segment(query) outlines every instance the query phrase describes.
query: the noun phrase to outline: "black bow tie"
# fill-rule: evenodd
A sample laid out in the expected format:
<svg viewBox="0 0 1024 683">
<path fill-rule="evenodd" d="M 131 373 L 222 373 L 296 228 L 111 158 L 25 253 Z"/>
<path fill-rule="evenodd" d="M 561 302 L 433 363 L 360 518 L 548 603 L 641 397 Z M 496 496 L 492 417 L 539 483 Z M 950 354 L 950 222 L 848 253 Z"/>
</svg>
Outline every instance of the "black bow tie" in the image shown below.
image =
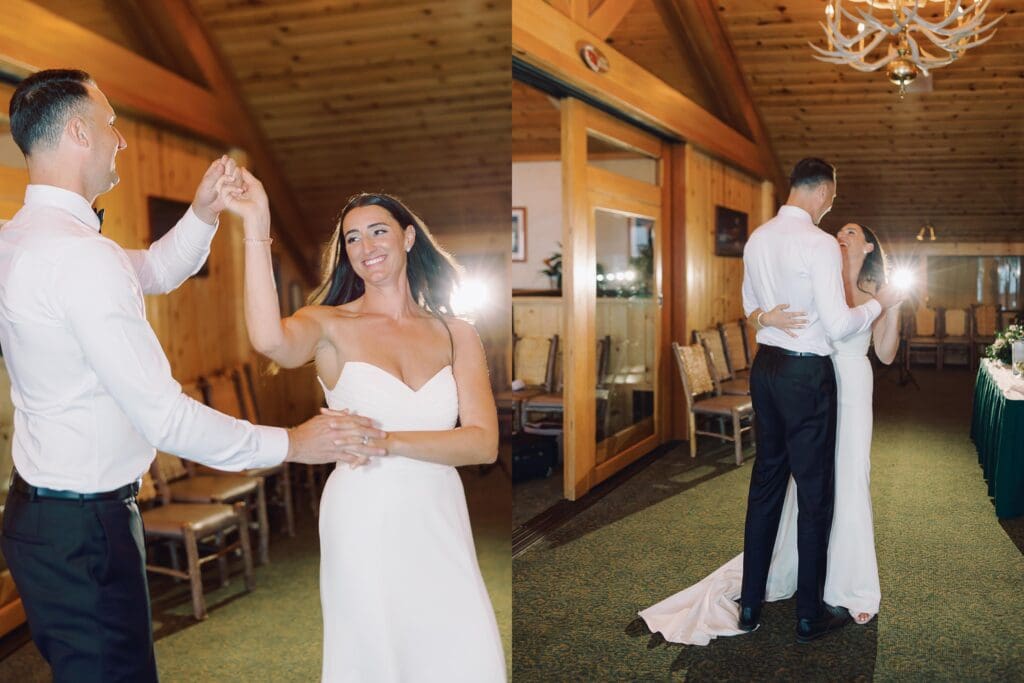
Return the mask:
<svg viewBox="0 0 1024 683">
<path fill-rule="evenodd" d="M 105 209 L 93 209 L 98 219 L 100 224 L 101 230 L 104 218 Z"/>
</svg>

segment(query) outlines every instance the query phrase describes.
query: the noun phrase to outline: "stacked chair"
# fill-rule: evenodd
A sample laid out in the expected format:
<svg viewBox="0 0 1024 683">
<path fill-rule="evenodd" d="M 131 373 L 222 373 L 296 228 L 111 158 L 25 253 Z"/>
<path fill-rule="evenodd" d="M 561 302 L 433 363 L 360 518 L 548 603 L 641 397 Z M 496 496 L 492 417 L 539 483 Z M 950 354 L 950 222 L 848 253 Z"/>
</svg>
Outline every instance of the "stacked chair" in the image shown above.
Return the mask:
<svg viewBox="0 0 1024 683">
<path fill-rule="evenodd" d="M 994 343 L 997 326 L 997 308 L 993 305 L 983 305 L 979 304 L 971 307 L 971 368 L 976 368 L 980 358 L 984 357 L 988 346 Z"/>
<path fill-rule="evenodd" d="M 904 319 L 904 335 L 907 346 L 905 357 L 906 368 L 909 369 L 915 353 L 930 356 L 936 368 L 942 369 L 942 354 L 940 350 L 940 344 L 939 331 L 936 325 L 936 310 L 922 305 L 912 312 L 907 314 Z"/>
<path fill-rule="evenodd" d="M 753 409 L 750 397 L 741 395 L 725 395 L 721 393 L 713 380 L 705 349 L 699 344 L 683 346 L 674 341 L 672 347 L 678 366 L 684 390 L 689 424 L 689 442 L 691 459 L 697 456 L 697 435 L 711 436 L 734 443 L 736 465 L 741 465 L 743 461 L 742 446 L 742 434 L 746 431 L 753 431 Z M 731 425 L 731 435 L 722 430 L 718 432 L 697 430 L 697 416 L 727 419 Z"/>
<path fill-rule="evenodd" d="M 162 482 L 161 471 L 155 460 L 152 469 L 155 474 L 145 473 L 137 499 L 141 512 L 147 545 L 160 543 L 166 545 L 170 554 L 171 567 L 155 564 L 154 552 L 147 551 L 146 571 L 188 580 L 190 585 L 194 619 L 203 620 L 207 616 L 201 571 L 203 564 L 217 560 L 222 587 L 228 584 L 228 554 L 241 552 L 246 590 L 254 588 L 253 561 L 247 524 L 246 504 L 240 500 L 233 503 L 177 503 L 172 501 L 169 488 L 164 481 L 160 486 L 154 486 L 154 477 Z M 178 553 L 179 546 L 184 550 L 185 563 L 183 568 Z M 227 534 L 235 534 L 236 540 L 232 543 L 226 543 Z"/>
<path fill-rule="evenodd" d="M 940 368 L 950 363 L 950 354 L 954 359 L 963 361 L 953 364 L 971 365 L 972 347 L 972 342 L 970 334 L 970 315 L 968 309 L 954 309 L 941 309 L 942 320 L 939 352 L 941 356 Z"/>
<path fill-rule="evenodd" d="M 525 388 L 515 392 L 511 388 L 495 393 L 495 401 L 500 415 L 508 415 L 510 419 L 510 430 L 513 435 L 522 429 L 524 404 L 529 400 L 555 391 L 556 363 L 559 345 L 558 334 L 551 337 L 515 337 L 513 343 L 513 365 L 516 376 L 527 384 Z"/>
<path fill-rule="evenodd" d="M 728 395 L 750 396 L 749 380 L 745 377 L 741 378 L 735 377 L 729 364 L 728 359 L 720 330 L 715 327 L 700 331 L 694 331 L 694 339 L 705 351 L 716 393 Z"/>
</svg>

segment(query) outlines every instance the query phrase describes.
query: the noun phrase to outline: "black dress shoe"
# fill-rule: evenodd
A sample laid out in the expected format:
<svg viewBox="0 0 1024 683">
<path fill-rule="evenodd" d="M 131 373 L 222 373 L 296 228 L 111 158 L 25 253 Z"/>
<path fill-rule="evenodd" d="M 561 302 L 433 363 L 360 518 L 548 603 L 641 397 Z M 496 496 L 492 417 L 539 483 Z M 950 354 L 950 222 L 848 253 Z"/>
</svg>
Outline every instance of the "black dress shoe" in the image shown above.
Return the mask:
<svg viewBox="0 0 1024 683">
<path fill-rule="evenodd" d="M 738 624 L 738 628 L 743 631 L 748 632 L 755 630 L 759 627 L 761 611 L 760 607 L 741 606 Z"/>
<path fill-rule="evenodd" d="M 817 619 L 799 618 L 796 630 L 797 634 L 797 642 L 806 643 L 839 629 L 852 620 L 847 609 L 831 606 L 826 603 L 821 615 Z"/>
</svg>

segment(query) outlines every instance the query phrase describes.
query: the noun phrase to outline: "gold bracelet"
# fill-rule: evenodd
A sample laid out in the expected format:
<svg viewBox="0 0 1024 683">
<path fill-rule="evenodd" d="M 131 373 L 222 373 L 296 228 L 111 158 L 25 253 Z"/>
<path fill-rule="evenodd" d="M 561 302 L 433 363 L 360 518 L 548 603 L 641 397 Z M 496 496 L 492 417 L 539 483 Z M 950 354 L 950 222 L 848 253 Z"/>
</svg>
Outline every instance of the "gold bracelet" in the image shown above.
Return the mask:
<svg viewBox="0 0 1024 683">
<path fill-rule="evenodd" d="M 273 238 L 252 238 L 247 237 L 243 238 L 244 243 L 257 244 L 265 244 L 269 245 L 273 242 Z"/>
</svg>

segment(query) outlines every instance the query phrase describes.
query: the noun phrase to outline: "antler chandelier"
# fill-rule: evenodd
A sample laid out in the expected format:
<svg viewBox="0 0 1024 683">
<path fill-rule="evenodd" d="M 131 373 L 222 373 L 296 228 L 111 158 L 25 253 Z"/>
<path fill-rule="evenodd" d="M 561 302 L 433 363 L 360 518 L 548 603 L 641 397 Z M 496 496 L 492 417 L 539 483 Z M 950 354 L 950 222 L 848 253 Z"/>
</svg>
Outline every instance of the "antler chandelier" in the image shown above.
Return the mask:
<svg viewBox="0 0 1024 683">
<path fill-rule="evenodd" d="M 858 71 L 871 72 L 886 67 L 888 79 L 898 86 L 901 99 L 907 86 L 921 73 L 929 76 L 929 70 L 950 64 L 969 50 L 989 41 L 995 34 L 994 27 L 1004 16 L 985 24 L 985 13 L 992 0 L 851 0 L 866 7 L 856 7 L 857 16 L 843 7 L 843 0 L 830 0 L 825 9 L 826 21 L 822 24 L 828 43 L 827 51 L 811 43 L 818 60 L 836 64 L 847 64 Z M 920 16 L 920 11 L 940 2 L 943 6 L 939 21 L 929 22 Z"/>
</svg>

